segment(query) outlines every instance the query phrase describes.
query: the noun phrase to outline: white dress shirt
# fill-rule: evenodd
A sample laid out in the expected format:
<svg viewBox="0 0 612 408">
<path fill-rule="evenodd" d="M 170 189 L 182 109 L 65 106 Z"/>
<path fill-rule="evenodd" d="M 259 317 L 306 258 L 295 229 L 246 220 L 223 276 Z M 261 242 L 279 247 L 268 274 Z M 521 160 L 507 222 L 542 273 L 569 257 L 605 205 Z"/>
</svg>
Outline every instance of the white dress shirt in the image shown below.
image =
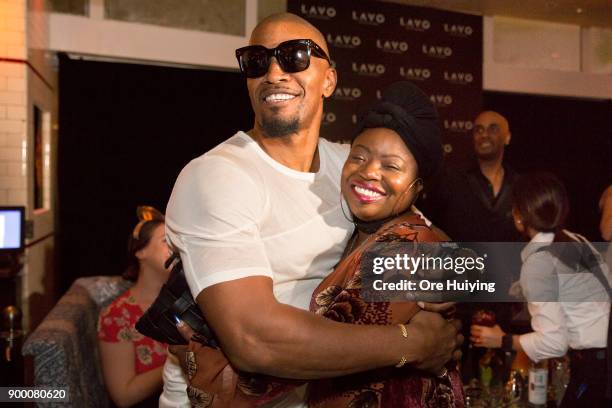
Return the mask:
<svg viewBox="0 0 612 408">
<path fill-rule="evenodd" d="M 553 242 L 554 234 L 541 232 L 534 236 L 521 253 L 523 264 L 521 271 L 520 284 L 525 298 L 538 300 L 547 295 L 553 298 L 578 300 L 581 296 L 584 301 L 529 301 L 528 306 L 531 317 L 531 325 L 534 331 L 519 337 L 520 344 L 527 355 L 535 362 L 544 359 L 563 356 L 569 348 L 574 349 L 605 348 L 607 344 L 607 337 L 610 309 L 610 301 L 601 301 L 608 298 L 607 291 L 591 272 L 564 274 L 561 270 L 565 266 L 556 260 L 550 252 L 536 250 Z M 573 239 L 579 242 L 587 241 L 579 235 L 564 231 Z M 612 279 L 609 270 L 604 264 L 603 271 L 609 283 Z"/>
</svg>

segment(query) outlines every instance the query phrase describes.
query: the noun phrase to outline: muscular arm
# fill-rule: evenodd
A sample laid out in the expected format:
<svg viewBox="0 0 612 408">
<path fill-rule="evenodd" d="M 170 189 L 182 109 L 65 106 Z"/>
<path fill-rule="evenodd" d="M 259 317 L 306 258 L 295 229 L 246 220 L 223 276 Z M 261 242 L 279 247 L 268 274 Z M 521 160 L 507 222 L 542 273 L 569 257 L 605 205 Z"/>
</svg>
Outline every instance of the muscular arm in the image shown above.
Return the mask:
<svg viewBox="0 0 612 408">
<path fill-rule="evenodd" d="M 134 345 L 128 341 L 117 342 L 113 343 L 104 341 L 99 341 L 101 359 L 105 383 L 108 391 L 114 403 L 120 407 L 124 407 L 131 406 L 143 400 L 162 388 L 162 367 L 157 368 L 137 375 L 135 369 L 134 363 L 135 359 L 134 350 Z"/>
<path fill-rule="evenodd" d="M 304 379 L 330 377 L 397 364 L 403 356 L 410 362 L 432 371 L 439 368 L 450 358 L 456 343 L 454 327 L 436 314 L 416 316 L 409 327 L 410 339 L 403 338 L 398 326 L 367 326 L 338 323 L 288 305 L 279 303 L 273 294 L 272 267 L 261 233 L 261 227 L 269 205 L 264 186 L 256 172 L 241 168 L 225 158 L 209 155 L 190 163 L 179 175 L 167 208 L 166 230 L 173 247 L 180 252 L 188 284 L 209 323 L 219 338 L 223 349 L 233 366 L 241 370 L 289 378 Z"/>
<path fill-rule="evenodd" d="M 296 379 L 309 379 L 334 377 L 397 364 L 403 355 L 411 364 L 422 365 L 424 369 L 438 370 L 450 357 L 456 345 L 456 328 L 435 313 L 419 312 L 408 326 L 408 338 L 402 337 L 399 327 L 393 326 L 356 325 L 336 322 L 297 308 L 277 302 L 272 291 L 272 282 L 269 278 L 255 276 L 222 283 L 204 289 L 197 297 L 197 301 L 220 340 L 223 350 L 233 365 L 240 370 Z"/>
</svg>

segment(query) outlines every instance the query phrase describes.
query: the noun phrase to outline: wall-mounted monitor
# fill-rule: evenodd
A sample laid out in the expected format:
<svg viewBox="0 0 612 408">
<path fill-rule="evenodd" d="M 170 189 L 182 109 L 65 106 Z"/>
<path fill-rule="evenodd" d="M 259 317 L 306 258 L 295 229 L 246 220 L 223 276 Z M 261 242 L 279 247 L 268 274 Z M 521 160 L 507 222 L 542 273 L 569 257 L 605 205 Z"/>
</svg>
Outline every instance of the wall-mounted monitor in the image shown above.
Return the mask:
<svg viewBox="0 0 612 408">
<path fill-rule="evenodd" d="M 0 251 L 16 251 L 23 250 L 25 239 L 25 207 L 14 207 L 0 206 Z"/>
</svg>

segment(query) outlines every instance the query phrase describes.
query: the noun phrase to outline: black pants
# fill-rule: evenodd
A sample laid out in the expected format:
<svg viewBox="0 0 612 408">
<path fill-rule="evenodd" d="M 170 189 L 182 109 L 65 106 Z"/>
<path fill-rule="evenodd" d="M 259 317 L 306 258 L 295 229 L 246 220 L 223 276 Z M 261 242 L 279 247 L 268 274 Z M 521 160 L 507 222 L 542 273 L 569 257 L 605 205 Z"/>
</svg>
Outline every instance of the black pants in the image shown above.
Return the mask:
<svg viewBox="0 0 612 408">
<path fill-rule="evenodd" d="M 587 407 L 588 408 L 608 408 L 612 406 L 610 401 L 605 399 L 607 371 L 606 348 L 600 349 L 576 350 L 569 350 L 570 364 L 570 380 L 565 395 L 561 404 L 561 408 Z"/>
</svg>

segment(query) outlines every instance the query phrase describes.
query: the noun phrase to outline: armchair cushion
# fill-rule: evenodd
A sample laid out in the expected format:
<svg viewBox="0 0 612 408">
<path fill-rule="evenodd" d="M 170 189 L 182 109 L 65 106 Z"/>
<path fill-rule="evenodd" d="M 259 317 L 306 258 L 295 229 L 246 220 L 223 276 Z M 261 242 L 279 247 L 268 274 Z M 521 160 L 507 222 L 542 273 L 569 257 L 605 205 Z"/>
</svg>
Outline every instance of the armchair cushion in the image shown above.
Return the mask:
<svg viewBox="0 0 612 408">
<path fill-rule="evenodd" d="M 76 406 L 81 407 L 110 407 L 110 400 L 105 388 L 99 357 L 97 338 L 97 326 L 99 311 L 116 297 L 130 287 L 132 283 L 117 276 L 96 276 L 77 279 L 36 329 L 27 338 L 22 350 L 23 356 L 33 356 L 34 374 L 34 385 L 49 387 L 68 387 L 69 402 L 53 404 L 45 403 L 45 407 Z"/>
</svg>

